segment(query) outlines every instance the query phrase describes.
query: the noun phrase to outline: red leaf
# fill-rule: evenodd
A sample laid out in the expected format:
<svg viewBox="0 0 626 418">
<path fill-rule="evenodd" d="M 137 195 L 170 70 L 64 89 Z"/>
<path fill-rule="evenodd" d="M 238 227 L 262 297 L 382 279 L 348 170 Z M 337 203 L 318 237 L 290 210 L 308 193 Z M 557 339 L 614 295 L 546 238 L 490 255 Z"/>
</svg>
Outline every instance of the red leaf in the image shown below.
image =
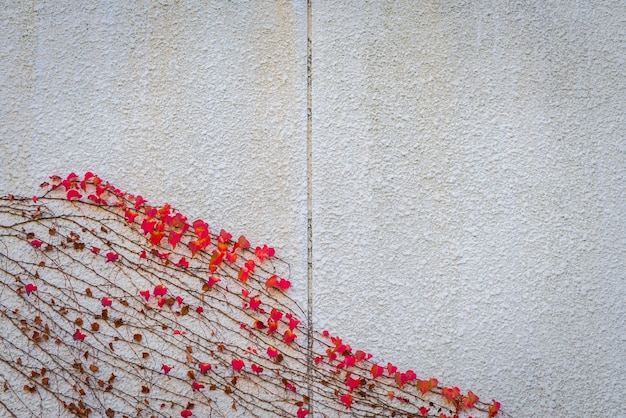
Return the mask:
<svg viewBox="0 0 626 418">
<path fill-rule="evenodd" d="M 252 364 L 251 367 L 252 371 L 255 373 L 259 374 L 264 371 L 263 367 L 257 366 L 256 364 Z"/>
<path fill-rule="evenodd" d="M 272 275 L 266 282 L 266 289 L 273 288 L 271 287 L 277 288 L 284 291 L 288 289 L 291 285 L 290 281 L 280 278 L 279 279 L 276 275 Z"/>
<path fill-rule="evenodd" d="M 183 303 L 183 297 L 179 296 L 175 296 L 177 297 L 175 298 L 179 306 Z"/>
<path fill-rule="evenodd" d="M 209 363 L 199 363 L 198 367 L 199 367 L 202 374 L 206 374 L 209 370 L 211 370 L 212 365 Z"/>
<path fill-rule="evenodd" d="M 156 286 L 155 287 L 153 291 L 153 295 L 157 297 L 162 296 L 164 296 L 167 292 L 167 288 L 164 286 L 160 284 Z"/>
<path fill-rule="evenodd" d="M 296 388 L 295 385 L 287 381 L 285 381 L 285 388 L 293 392 L 296 392 Z"/>
<path fill-rule="evenodd" d="M 500 409 L 500 402 L 496 401 L 497 400 L 492 399 L 492 404 L 490 404 L 488 408 L 489 418 L 495 417 L 498 413 Z"/>
<path fill-rule="evenodd" d="M 270 314 L 270 318 L 275 321 L 279 321 L 282 318 L 283 314 L 282 312 L 274 308 L 273 307 Z"/>
<path fill-rule="evenodd" d="M 135 219 L 138 215 L 138 213 L 132 211 L 127 209 L 125 212 L 125 216 L 127 219 L 128 223 L 133 223 Z"/>
<path fill-rule="evenodd" d="M 250 308 L 256 311 L 257 310 L 259 309 L 261 302 L 258 295 L 257 295 L 250 300 Z"/>
<path fill-rule="evenodd" d="M 101 300 L 101 302 L 104 307 L 111 306 L 112 304 L 112 300 L 106 297 L 103 297 Z"/>
<path fill-rule="evenodd" d="M 81 186 L 82 190 L 86 190 L 86 185 L 89 180 L 95 176 L 92 172 L 88 172 L 86 173 L 85 173 L 83 181 L 81 182 Z"/>
<path fill-rule="evenodd" d="M 414 381 L 417 377 L 416 373 L 412 370 L 408 370 L 404 373 L 405 379 L 405 383 Z"/>
<path fill-rule="evenodd" d="M 291 285 L 290 281 L 289 281 L 285 279 L 281 279 L 278 284 L 278 287 L 282 290 L 284 291 L 288 289 Z"/>
<path fill-rule="evenodd" d="M 157 251 L 153 251 L 154 254 L 159 258 L 163 259 L 167 259 L 171 253 L 161 253 Z"/>
<path fill-rule="evenodd" d="M 91 251 L 93 254 L 98 255 L 100 251 L 100 248 L 93 246 L 92 245 Z"/>
<path fill-rule="evenodd" d="M 164 238 L 165 234 L 164 230 L 165 226 L 165 224 L 161 222 L 157 222 L 159 223 L 156 223 L 153 230 L 150 235 L 150 243 L 155 246 L 160 244 L 161 240 Z"/>
<path fill-rule="evenodd" d="M 96 186 L 96 193 L 97 197 L 101 197 L 101 196 L 107 189 L 106 187 Z"/>
<path fill-rule="evenodd" d="M 344 363 L 345 367 L 353 367 L 355 364 L 355 358 L 352 356 L 348 355 L 344 357 L 343 365 Z"/>
<path fill-rule="evenodd" d="M 286 330 L 283 335 L 284 340 L 287 345 L 290 345 L 297 337 L 297 335 L 290 330 Z"/>
<path fill-rule="evenodd" d="M 427 416 L 429 409 L 429 408 L 423 406 L 419 408 L 420 415 L 425 416 L 423 417 Z"/>
<path fill-rule="evenodd" d="M 352 401 L 352 396 L 349 394 L 345 394 L 340 397 L 341 402 L 346 406 L 347 410 L 348 409 L 351 407 Z"/>
<path fill-rule="evenodd" d="M 209 269 L 211 273 L 215 272 L 222 262 L 224 257 L 223 253 L 217 250 L 213 251 L 213 252 L 209 261 Z"/>
<path fill-rule="evenodd" d="M 164 365 L 163 363 L 161 368 L 166 375 L 169 374 L 169 373 L 172 369 L 173 368 L 165 364 Z"/>
<path fill-rule="evenodd" d="M 67 200 L 74 200 L 82 198 L 82 195 L 77 191 L 79 190 L 72 189 L 67 192 Z"/>
<path fill-rule="evenodd" d="M 384 368 L 376 364 L 373 364 L 371 368 L 370 372 L 374 380 L 375 379 L 383 375 L 384 373 Z"/>
<path fill-rule="evenodd" d="M 183 234 L 181 232 L 177 232 L 173 230 L 171 230 L 169 236 L 168 241 L 172 248 L 175 248 L 178 243 L 179 243 L 181 239 Z"/>
<path fill-rule="evenodd" d="M 228 248 L 228 243 L 232 236 L 231 234 L 222 229 L 220 232 L 219 236 L 217 237 L 218 243 L 218 249 L 223 252 L 227 250 Z"/>
<path fill-rule="evenodd" d="M 183 215 L 179 213 L 176 213 L 174 217 L 172 219 L 170 225 L 174 228 L 180 229 L 182 234 L 183 234 L 188 230 L 190 226 L 187 222 L 187 218 Z"/>
<path fill-rule="evenodd" d="M 196 311 L 198 314 L 202 314 L 203 312 L 203 308 L 202 306 L 198 306 L 196 309 Z"/>
<path fill-rule="evenodd" d="M 146 203 L 148 202 L 140 195 L 135 197 L 135 209 L 138 209 Z"/>
<path fill-rule="evenodd" d="M 201 240 L 207 238 L 209 238 L 209 225 L 205 222 L 201 220 L 198 219 L 192 223 L 192 226 L 197 237 Z"/>
<path fill-rule="evenodd" d="M 277 357 L 279 354 L 278 350 L 271 346 L 269 346 L 267 350 L 267 355 L 268 353 L 269 358 L 273 359 Z"/>
<path fill-rule="evenodd" d="M 397 371 L 397 367 L 392 364 L 388 362 L 387 368 L 389 377 L 390 376 L 393 376 L 396 372 Z"/>
<path fill-rule="evenodd" d="M 164 206 L 159 209 L 158 210 L 158 216 L 164 223 L 169 225 L 171 226 L 173 219 L 171 215 L 171 205 L 167 202 Z"/>
<path fill-rule="evenodd" d="M 403 386 L 408 382 L 415 380 L 417 377 L 415 373 L 411 370 L 407 370 L 409 371 L 402 373 L 396 372 L 394 376 L 396 382 L 399 387 Z"/>
<path fill-rule="evenodd" d="M 53 188 L 58 187 L 61 183 L 62 178 L 60 176 L 56 175 L 51 175 L 50 178 L 53 184 Z"/>
<path fill-rule="evenodd" d="M 206 386 L 198 382 L 193 381 L 195 382 L 192 383 L 192 387 L 194 391 L 198 391 L 204 388 Z"/>
<path fill-rule="evenodd" d="M 420 390 L 422 394 L 424 394 L 429 391 L 436 387 L 437 387 L 438 383 L 437 379 L 433 378 L 428 379 L 430 380 L 423 380 L 417 379 L 417 386 L 418 390 Z"/>
<path fill-rule="evenodd" d="M 140 291 L 140 295 L 144 297 L 146 300 L 147 301 L 149 300 L 150 296 L 150 291 L 148 290 L 144 290 L 146 291 Z"/>
<path fill-rule="evenodd" d="M 107 262 L 113 262 L 117 261 L 119 257 L 117 253 L 113 252 L 110 252 L 106 254 Z"/>
<path fill-rule="evenodd" d="M 30 243 L 33 247 L 38 249 L 42 246 L 43 242 L 39 240 L 33 239 Z"/>
<path fill-rule="evenodd" d="M 294 330 L 298 325 L 300 322 L 300 321 L 292 317 L 288 317 L 289 321 L 289 328 L 290 330 Z"/>
<path fill-rule="evenodd" d="M 239 248 L 246 249 L 250 247 L 250 243 L 249 242 L 245 237 L 246 236 L 241 235 L 238 240 L 237 243 L 237 247 Z"/>
<path fill-rule="evenodd" d="M 150 234 L 154 231 L 154 227 L 156 223 L 156 221 L 145 218 L 142 223 L 141 227 L 145 235 Z"/>
<path fill-rule="evenodd" d="M 199 251 L 205 248 L 209 244 L 205 245 L 204 244 L 205 241 L 201 240 L 194 240 L 189 242 L 188 247 L 192 254 L 192 257 Z"/>
<path fill-rule="evenodd" d="M 226 259 L 228 263 L 233 264 L 237 261 L 237 257 L 238 257 L 237 253 L 233 251 L 234 252 L 227 252 L 226 255 Z"/>
<path fill-rule="evenodd" d="M 215 276 L 211 275 L 210 277 L 209 275 L 208 282 L 207 281 L 209 288 L 212 288 L 215 284 L 221 280 L 221 279 Z"/>
<path fill-rule="evenodd" d="M 245 285 L 249 277 L 249 270 L 247 267 L 243 266 L 242 266 L 239 271 L 238 276 L 239 280 Z"/>
<path fill-rule="evenodd" d="M 193 415 L 192 411 L 187 409 L 186 409 L 182 411 L 181 412 L 180 414 L 182 418 L 187 418 Z"/>
<path fill-rule="evenodd" d="M 442 389 L 442 394 L 450 403 L 456 405 L 454 406 L 458 406 L 458 399 L 460 396 L 460 389 L 457 387 L 445 387 L 443 388 Z"/>
<path fill-rule="evenodd" d="M 311 412 L 307 409 L 299 408 L 297 412 L 297 418 L 304 418 Z"/>
<path fill-rule="evenodd" d="M 269 247 L 266 245 L 262 246 L 264 247 L 256 247 L 255 250 L 255 256 L 260 260 L 258 261 L 263 262 L 265 258 L 269 258 L 274 256 L 275 251 L 273 248 Z"/>
<path fill-rule="evenodd" d="M 234 370 L 238 372 L 242 372 L 241 371 L 245 366 L 245 364 L 243 360 L 239 359 L 233 359 L 231 363 Z"/>
<path fill-rule="evenodd" d="M 468 390 L 468 394 L 465 398 L 464 396 L 462 401 L 465 408 L 472 408 L 479 399 L 480 398 L 476 395 L 470 390 L 469 392 Z"/>
<path fill-rule="evenodd" d="M 183 268 L 185 268 L 185 269 L 189 267 L 189 264 L 185 257 L 182 257 L 175 265 L 175 266 Z"/>
<path fill-rule="evenodd" d="M 82 333 L 81 333 L 80 329 L 76 329 L 76 331 L 73 336 L 74 341 L 75 340 L 79 340 L 82 341 L 86 338 L 86 334 Z"/>
<path fill-rule="evenodd" d="M 37 286 L 33 284 L 30 283 L 25 286 L 25 288 L 26 294 L 29 295 L 33 292 L 37 290 Z"/>
<path fill-rule="evenodd" d="M 350 389 L 350 393 L 352 393 L 354 389 L 355 389 L 359 387 L 361 383 L 361 379 L 359 378 L 357 378 L 355 379 L 350 376 L 348 376 L 346 380 L 346 384 Z"/>
</svg>

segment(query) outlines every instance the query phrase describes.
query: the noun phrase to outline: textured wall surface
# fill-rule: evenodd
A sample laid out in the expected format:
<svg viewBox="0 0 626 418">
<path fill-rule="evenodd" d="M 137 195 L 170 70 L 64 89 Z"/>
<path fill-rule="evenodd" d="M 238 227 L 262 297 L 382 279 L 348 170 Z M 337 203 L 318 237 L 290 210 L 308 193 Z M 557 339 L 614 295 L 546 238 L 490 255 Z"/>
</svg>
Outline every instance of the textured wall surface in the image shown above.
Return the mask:
<svg viewBox="0 0 626 418">
<path fill-rule="evenodd" d="M 47 174 L 93 171 L 125 191 L 141 193 L 155 203 L 170 202 L 190 217 L 208 219 L 214 227 L 248 235 L 251 242 L 271 242 L 285 258 L 291 259 L 294 275 L 306 276 L 306 174 L 306 6 L 300 2 L 256 2 L 243 4 L 165 1 L 111 2 L 3 2 L 0 13 L 0 138 L 2 146 L 0 184 L 1 193 L 32 194 Z"/>
<path fill-rule="evenodd" d="M 484 2 L 312 2 L 312 176 L 307 179 L 307 6 L 305 1 L 215 2 L 41 2 L 1 1 L 0 14 L 0 193 L 34 194 L 46 175 L 92 170 L 123 189 L 143 194 L 155 203 L 169 201 L 186 214 L 249 237 L 252 243 L 269 242 L 291 264 L 295 291 L 306 302 L 307 250 L 307 182 L 312 181 L 314 324 L 342 335 L 349 343 L 405 367 L 499 401 L 514 416 L 625 416 L 622 381 L 626 373 L 626 186 L 626 83 L 624 75 L 626 56 L 625 3 L 608 1 L 498 3 Z"/>
<path fill-rule="evenodd" d="M 571 416 L 626 415 L 620 382 L 626 371 L 625 329 L 626 275 L 626 158 L 625 7 L 623 2 L 526 2 L 522 5 L 481 2 L 376 2 L 366 7 L 337 2 L 320 2 L 314 10 L 314 97 L 314 274 L 316 323 L 338 331 L 386 358 L 402 359 L 403 364 L 502 400 L 515 416 Z M 604 388 L 589 396 L 581 394 L 589 387 Z"/>
</svg>

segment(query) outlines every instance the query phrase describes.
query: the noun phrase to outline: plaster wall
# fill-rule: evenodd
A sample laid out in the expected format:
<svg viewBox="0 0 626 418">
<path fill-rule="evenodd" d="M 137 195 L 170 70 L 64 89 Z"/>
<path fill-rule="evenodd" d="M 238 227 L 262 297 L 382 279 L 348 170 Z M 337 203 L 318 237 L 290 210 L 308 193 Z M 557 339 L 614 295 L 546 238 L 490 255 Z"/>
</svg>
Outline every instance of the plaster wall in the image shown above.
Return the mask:
<svg viewBox="0 0 626 418">
<path fill-rule="evenodd" d="M 313 121 L 314 243 L 314 312 L 317 325 L 339 330 L 350 341 L 357 341 L 385 358 L 394 358 L 423 372 L 506 401 L 514 416 L 626 416 L 619 383 L 625 372 L 626 231 L 625 156 L 626 85 L 624 75 L 626 31 L 623 26 L 626 8 L 623 2 L 434 2 L 377 2 L 366 5 L 341 2 L 319 2 L 314 9 Z M 589 384 L 600 391 L 586 392 Z"/>
<path fill-rule="evenodd" d="M 248 236 L 252 243 L 270 243 L 291 265 L 293 291 L 304 305 L 307 299 L 307 198 L 312 201 L 313 309 L 315 328 L 330 328 L 354 346 L 376 354 L 377 360 L 388 361 L 499 401 L 512 416 L 624 416 L 622 381 L 626 371 L 626 283 L 625 106 L 626 6 L 618 1 L 496 3 L 484 2 L 311 2 L 312 66 L 307 70 L 307 5 L 304 1 L 213 2 L 1 2 L 0 11 L 0 193 L 34 194 L 46 175 L 92 170 L 126 191 L 141 193 L 155 203 L 170 202 L 188 216 L 205 218 L 212 226 Z M 307 71 L 312 74 L 312 131 L 307 133 Z M 312 176 L 307 174 L 307 141 L 311 141 Z"/>
</svg>

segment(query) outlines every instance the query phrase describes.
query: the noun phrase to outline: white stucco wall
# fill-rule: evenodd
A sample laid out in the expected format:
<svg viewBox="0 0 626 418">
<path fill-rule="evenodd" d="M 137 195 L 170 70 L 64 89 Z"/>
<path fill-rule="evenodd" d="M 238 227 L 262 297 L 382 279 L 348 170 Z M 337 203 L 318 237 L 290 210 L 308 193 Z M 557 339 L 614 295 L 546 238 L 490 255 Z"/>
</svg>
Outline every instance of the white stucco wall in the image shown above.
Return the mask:
<svg viewBox="0 0 626 418">
<path fill-rule="evenodd" d="M 291 264 L 295 293 L 305 303 L 307 275 L 307 181 L 312 181 L 314 324 L 342 335 L 351 344 L 429 377 L 476 392 L 486 400 L 497 398 L 512 416 L 624 416 L 622 380 L 626 372 L 626 283 L 626 159 L 625 4 L 619 1 L 497 3 L 483 2 L 361 2 L 319 1 L 312 2 L 312 178 L 307 178 L 307 6 L 304 1 L 222 2 L 206 5 L 201 2 L 3 2 L 0 11 L 0 193 L 33 194 L 47 175 L 92 170 L 124 190 L 141 193 L 155 203 L 168 201 L 190 217 L 203 217 L 215 227 L 246 234 L 253 243 L 269 242 Z"/>
<path fill-rule="evenodd" d="M 236 4 L 225 2 L 117 2 L 37 2 L 2 2 L 0 11 L 0 133 L 2 147 L 0 192 L 33 194 L 48 174 L 93 171 L 122 189 L 149 197 L 155 204 L 169 202 L 188 216 L 210 220 L 216 228 L 225 228 L 237 236 L 244 232 L 253 243 L 270 241 L 291 264 L 295 275 L 306 276 L 306 172 L 306 7 L 301 2 L 259 2 Z"/>
</svg>

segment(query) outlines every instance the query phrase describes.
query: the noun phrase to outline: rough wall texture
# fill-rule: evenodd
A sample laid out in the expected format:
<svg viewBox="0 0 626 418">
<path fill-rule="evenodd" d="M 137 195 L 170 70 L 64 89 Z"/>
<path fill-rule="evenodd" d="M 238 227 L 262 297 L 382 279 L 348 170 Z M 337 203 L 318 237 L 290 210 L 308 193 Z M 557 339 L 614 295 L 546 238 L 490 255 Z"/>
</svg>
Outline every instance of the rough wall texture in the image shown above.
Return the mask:
<svg viewBox="0 0 626 418">
<path fill-rule="evenodd" d="M 625 364 L 626 194 L 626 84 L 623 73 L 626 54 L 626 5 L 619 1 L 492 3 L 486 2 L 312 2 L 312 110 L 313 292 L 315 325 L 335 331 L 353 344 L 399 364 L 500 401 L 513 416 L 626 416 L 621 394 Z M 199 216 L 256 242 L 270 242 L 292 265 L 293 282 L 305 301 L 307 267 L 307 18 L 305 2 L 142 2 L 1 2 L 0 17 L 0 193 L 32 194 L 46 174 L 93 170 L 125 190 L 141 192 L 155 202 L 168 200 L 190 216 Z"/>
<path fill-rule="evenodd" d="M 314 10 L 314 164 L 315 322 L 338 330 L 386 357 L 399 358 L 418 369 L 504 400 L 515 416 L 550 416 L 601 415 L 608 409 L 615 416 L 626 414 L 617 386 L 626 369 L 624 360 L 626 237 L 625 150 L 626 87 L 623 70 L 625 56 L 624 2 L 604 2 L 500 4 L 465 2 L 376 3 L 366 7 L 323 1 Z M 572 398 L 588 385 L 604 389 L 581 402 Z"/>
<path fill-rule="evenodd" d="M 202 217 L 237 234 L 245 231 L 253 243 L 272 239 L 272 244 L 293 262 L 293 274 L 306 275 L 306 213 L 306 93 L 306 8 L 299 2 L 216 3 L 163 1 L 114 2 L 3 2 L 0 12 L 0 131 L 2 142 L 0 189 L 3 193 L 32 193 L 46 174 L 92 170 L 125 190 L 151 196 L 154 203 L 170 201 L 190 217 Z"/>
</svg>

